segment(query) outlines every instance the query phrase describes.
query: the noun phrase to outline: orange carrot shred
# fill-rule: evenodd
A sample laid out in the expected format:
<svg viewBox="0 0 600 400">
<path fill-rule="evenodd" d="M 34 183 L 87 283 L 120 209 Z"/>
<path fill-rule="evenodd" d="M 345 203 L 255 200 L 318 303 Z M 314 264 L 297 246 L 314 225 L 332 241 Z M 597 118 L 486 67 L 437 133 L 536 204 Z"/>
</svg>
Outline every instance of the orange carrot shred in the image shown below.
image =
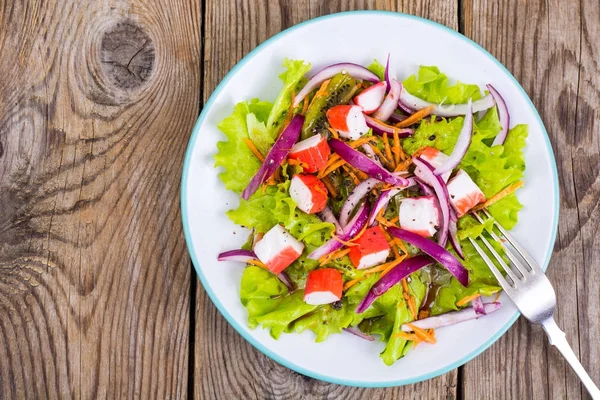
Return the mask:
<svg viewBox="0 0 600 400">
<path fill-rule="evenodd" d="M 309 105 L 309 100 L 307 95 L 304 99 L 303 105 L 302 114 L 305 115 L 308 109 Z"/>
<path fill-rule="evenodd" d="M 367 277 L 361 277 L 349 281 L 345 283 L 344 288 L 344 290 L 347 290 L 353 286 L 357 283 L 365 279 Z"/>
<path fill-rule="evenodd" d="M 475 294 L 467 296 L 466 296 L 458 301 L 456 303 L 457 306 L 463 306 L 469 303 L 473 300 L 481 296 L 481 294 L 479 293 L 475 293 Z"/>
<path fill-rule="evenodd" d="M 499 299 L 501 295 L 501 291 L 498 291 L 496 294 L 495 298 L 494 298 L 493 302 L 498 302 Z"/>
<path fill-rule="evenodd" d="M 380 278 L 383 277 L 392 270 L 395 266 L 401 262 L 407 257 L 404 256 L 399 257 L 401 258 L 396 259 L 394 263 L 389 265 L 385 270 L 383 270 L 380 276 Z"/>
<path fill-rule="evenodd" d="M 244 141 L 254 155 L 262 162 L 264 162 L 265 158 L 264 157 L 256 147 L 252 141 L 248 138 L 243 138 Z"/>
<path fill-rule="evenodd" d="M 388 161 L 388 160 L 378 148 L 372 144 L 370 144 L 370 146 L 378 157 L 382 160 L 381 161 L 389 167 L 391 167 L 392 166 L 390 161 Z"/>
<path fill-rule="evenodd" d="M 339 139 L 339 136 L 337 131 L 331 127 L 326 128 L 331 132 L 332 136 L 336 139 Z"/>
<path fill-rule="evenodd" d="M 317 99 L 319 97 L 327 94 L 326 90 L 328 85 L 330 81 L 330 79 L 324 81 L 321 85 L 317 92 L 315 94 L 308 107 L 309 108 L 311 107 L 316 98 Z"/>
<path fill-rule="evenodd" d="M 432 110 L 433 112 L 434 106 L 433 105 L 426 107 L 414 113 L 404 120 L 394 125 L 399 128 L 404 128 L 414 124 L 415 123 L 431 114 Z"/>
<path fill-rule="evenodd" d="M 384 148 L 387 160 L 389 160 L 390 164 L 392 164 L 393 160 L 393 156 L 391 150 L 388 137 L 387 135 L 383 135 L 383 138 Z"/>
<path fill-rule="evenodd" d="M 484 203 L 474 207 L 474 211 L 480 210 L 486 208 L 504 198 L 512 194 L 518 189 L 524 185 L 524 181 L 522 180 L 510 185 L 490 198 Z"/>
<path fill-rule="evenodd" d="M 352 242 L 346 241 L 338 237 L 337 235 L 333 234 L 332 233 L 332 237 L 337 241 L 348 247 L 357 246 L 358 244 Z"/>
<path fill-rule="evenodd" d="M 267 269 L 268 271 L 268 267 L 265 264 L 258 260 L 247 260 L 246 263 L 249 264 L 260 267 L 260 268 Z"/>
<path fill-rule="evenodd" d="M 346 164 L 346 161 L 344 160 L 341 160 L 334 162 L 331 166 L 327 167 L 323 172 L 318 175 L 318 177 L 322 178 L 326 176 L 340 167 L 345 164 Z"/>
<path fill-rule="evenodd" d="M 394 143 L 393 147 L 394 159 L 396 167 L 399 165 L 401 156 L 400 142 L 398 133 L 395 129 L 393 132 L 393 137 Z"/>
<path fill-rule="evenodd" d="M 347 164 L 345 165 L 342 166 L 342 167 L 348 174 L 352 179 L 355 184 L 356 185 L 358 185 L 360 183 L 360 179 L 355 175 L 351 168 L 349 168 Z"/>
<path fill-rule="evenodd" d="M 425 310 L 421 310 L 418 315 L 418 318 L 419 320 L 424 319 L 429 317 L 430 313 L 429 311 Z"/>
<path fill-rule="evenodd" d="M 423 341 L 434 344 L 436 343 L 436 341 L 433 330 L 427 331 L 412 324 L 408 323 L 406 325 L 411 329 L 412 329 L 414 333 L 417 337 Z"/>
<path fill-rule="evenodd" d="M 332 184 L 327 177 L 323 179 L 320 180 L 325 184 L 325 185 L 327 189 L 329 192 L 330 196 L 335 197 L 337 197 L 337 192 Z"/>
<path fill-rule="evenodd" d="M 349 146 L 350 144 L 350 147 L 355 148 L 363 144 L 373 142 L 373 143 L 377 142 L 377 138 L 373 136 L 369 136 L 371 137 L 361 137 L 361 138 L 354 141 L 348 143 Z"/>
<path fill-rule="evenodd" d="M 346 248 L 348 249 L 341 249 L 333 252 L 322 257 L 318 260 L 320 266 L 324 265 L 331 261 L 336 260 L 343 257 L 349 253 L 350 249 Z"/>
</svg>

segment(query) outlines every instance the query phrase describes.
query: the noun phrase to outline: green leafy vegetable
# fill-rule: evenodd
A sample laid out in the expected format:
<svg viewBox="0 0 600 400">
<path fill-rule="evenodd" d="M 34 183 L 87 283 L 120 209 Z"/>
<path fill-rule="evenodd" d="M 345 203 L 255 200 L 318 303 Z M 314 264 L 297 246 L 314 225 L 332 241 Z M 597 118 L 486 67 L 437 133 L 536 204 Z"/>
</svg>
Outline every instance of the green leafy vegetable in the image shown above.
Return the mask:
<svg viewBox="0 0 600 400">
<path fill-rule="evenodd" d="M 482 97 L 478 86 L 473 84 L 466 84 L 459 82 L 453 85 L 450 84 L 446 75 L 440 72 L 438 68 L 434 66 L 422 66 L 419 70 L 417 75 L 413 75 L 407 78 L 403 83 L 404 88 L 410 93 L 427 101 L 435 103 L 456 104 L 467 103 L 469 99 L 476 100 Z"/>
<path fill-rule="evenodd" d="M 380 80 L 384 80 L 385 70 L 385 66 L 381 64 L 378 60 L 374 59 L 372 63 L 368 66 L 367 65 L 367 69 L 377 75 Z"/>
</svg>

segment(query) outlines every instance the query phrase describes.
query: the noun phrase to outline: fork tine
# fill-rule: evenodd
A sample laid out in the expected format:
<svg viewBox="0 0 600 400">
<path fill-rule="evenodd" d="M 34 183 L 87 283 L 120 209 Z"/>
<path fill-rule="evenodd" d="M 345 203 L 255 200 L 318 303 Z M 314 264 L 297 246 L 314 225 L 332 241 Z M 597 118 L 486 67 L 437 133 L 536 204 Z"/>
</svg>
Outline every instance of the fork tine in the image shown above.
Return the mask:
<svg viewBox="0 0 600 400">
<path fill-rule="evenodd" d="M 496 278 L 499 283 L 506 292 L 508 289 L 513 287 L 514 282 L 512 284 L 507 281 L 503 275 L 497 268 L 491 260 L 483 250 L 477 243 L 473 238 L 468 238 L 478 253 L 482 258 Z"/>
<path fill-rule="evenodd" d="M 530 272 L 533 269 L 527 265 L 523 264 L 523 262 L 514 255 L 512 250 L 507 247 L 496 233 L 492 230 L 489 234 L 495 241 L 501 244 L 506 254 L 511 262 L 515 267 L 520 274 L 524 277 L 526 276 L 525 274 Z M 481 217 L 477 211 L 472 213 L 475 218 L 483 225 L 484 221 Z M 487 212 L 488 211 L 484 209 L 488 218 L 492 218 Z"/>
<path fill-rule="evenodd" d="M 529 254 L 526 250 L 522 248 L 512 236 L 496 221 L 494 221 L 494 224 L 497 228 L 507 240 L 519 254 L 527 264 L 528 272 L 533 273 L 543 273 L 543 272 L 537 263 Z M 490 213 L 486 209 L 482 209 L 488 218 L 492 217 Z"/>
<path fill-rule="evenodd" d="M 521 273 L 521 277 L 518 277 L 509 265 L 507 265 L 502 256 L 498 253 L 487 239 L 482 235 L 480 235 L 479 238 L 485 245 L 497 261 L 502 267 L 505 271 L 515 283 L 521 279 L 525 280 L 525 276 Z"/>
</svg>

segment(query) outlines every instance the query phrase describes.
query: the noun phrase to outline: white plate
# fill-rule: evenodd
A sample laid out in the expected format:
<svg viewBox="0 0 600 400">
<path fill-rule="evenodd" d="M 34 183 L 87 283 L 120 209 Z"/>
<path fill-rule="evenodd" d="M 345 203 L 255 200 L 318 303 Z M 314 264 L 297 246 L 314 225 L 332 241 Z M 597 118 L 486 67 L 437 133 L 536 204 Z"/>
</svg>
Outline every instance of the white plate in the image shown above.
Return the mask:
<svg viewBox="0 0 600 400">
<path fill-rule="evenodd" d="M 326 381 L 348 385 L 376 387 L 408 384 L 435 377 L 467 362 L 494 343 L 517 320 L 518 312 L 507 298 L 502 298 L 503 308 L 490 316 L 439 330 L 436 334 L 438 341 L 436 345 L 423 344 L 390 367 L 384 365 L 379 356 L 385 343 L 365 341 L 349 334 L 333 335 L 323 343 L 315 343 L 312 331 L 301 334 L 285 334 L 278 340 L 272 339 L 266 329 L 248 329 L 246 311 L 238 299 L 243 266 L 217 262 L 217 254 L 222 251 L 240 247 L 247 237 L 247 232 L 227 219 L 225 212 L 238 204 L 237 195 L 227 191 L 218 179 L 218 170 L 214 168 L 213 156 L 216 151 L 216 142 L 225 138 L 217 129 L 218 122 L 231 113 L 234 105 L 240 101 L 255 98 L 273 100 L 282 86 L 277 77 L 282 71 L 281 62 L 286 57 L 310 61 L 315 69 L 337 62 L 346 61 L 367 65 L 375 58 L 383 60 L 390 51 L 400 80 L 417 71 L 419 65 L 435 65 L 454 79 L 483 86 L 490 82 L 502 93 L 508 105 L 512 123 L 529 123 L 529 136 L 526 149 L 527 169 L 525 179 L 527 183 L 518 196 L 524 206 L 514 233 L 520 242 L 545 269 L 549 261 L 556 233 L 558 217 L 558 182 L 554 158 L 547 134 L 540 118 L 529 98 L 513 76 L 493 57 L 478 45 L 454 31 L 427 20 L 399 13 L 362 11 L 330 15 L 305 22 L 280 33 L 259 46 L 234 67 L 214 91 L 203 110 L 193 131 L 185 159 L 182 182 L 181 202 L 184 231 L 191 258 L 204 287 L 219 310 L 233 327 L 255 347 L 278 362 L 303 374 Z"/>
</svg>

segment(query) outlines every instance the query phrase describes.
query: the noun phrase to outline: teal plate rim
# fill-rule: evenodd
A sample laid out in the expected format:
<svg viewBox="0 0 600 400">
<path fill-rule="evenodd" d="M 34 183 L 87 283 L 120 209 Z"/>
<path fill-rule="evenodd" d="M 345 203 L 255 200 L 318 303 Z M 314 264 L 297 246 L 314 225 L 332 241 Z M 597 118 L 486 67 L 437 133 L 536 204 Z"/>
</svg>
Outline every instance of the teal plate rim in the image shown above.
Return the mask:
<svg viewBox="0 0 600 400">
<path fill-rule="evenodd" d="M 231 326 L 246 340 L 265 355 L 286 367 L 309 377 L 336 384 L 359 387 L 383 387 L 398 386 L 416 383 L 439 376 L 465 364 L 483 352 L 499 339 L 514 323 L 521 313 L 516 312 L 509 322 L 485 343 L 459 360 L 435 371 L 412 378 L 406 379 L 372 382 L 366 381 L 346 380 L 327 375 L 317 373 L 297 365 L 267 349 L 259 342 L 235 320 L 216 296 L 198 265 L 198 259 L 192 244 L 187 211 L 187 191 L 188 175 L 192 152 L 199 134 L 199 130 L 205 119 L 205 110 L 209 109 L 224 86 L 239 69 L 270 43 L 297 29 L 326 19 L 339 18 L 349 14 L 379 14 L 417 20 L 444 30 L 473 46 L 481 51 L 503 70 L 514 82 L 528 102 L 543 131 L 546 144 L 551 160 L 555 191 L 554 200 L 557 207 L 554 215 L 553 228 L 551 235 L 551 245 L 541 268 L 546 270 L 551 257 L 557 233 L 560 203 L 559 196 L 559 184 L 556 163 L 549 137 L 542 120 L 528 95 L 513 75 L 499 61 L 480 45 L 458 32 L 443 25 L 420 17 L 397 12 L 374 10 L 362 10 L 360 11 L 348 11 L 323 16 L 308 20 L 293 26 L 273 36 L 262 43 L 249 53 L 233 67 L 218 85 L 207 101 L 193 129 L 186 152 L 184 161 L 180 196 L 183 226 L 186 243 L 195 269 L 205 289 L 212 301 Z"/>
</svg>

